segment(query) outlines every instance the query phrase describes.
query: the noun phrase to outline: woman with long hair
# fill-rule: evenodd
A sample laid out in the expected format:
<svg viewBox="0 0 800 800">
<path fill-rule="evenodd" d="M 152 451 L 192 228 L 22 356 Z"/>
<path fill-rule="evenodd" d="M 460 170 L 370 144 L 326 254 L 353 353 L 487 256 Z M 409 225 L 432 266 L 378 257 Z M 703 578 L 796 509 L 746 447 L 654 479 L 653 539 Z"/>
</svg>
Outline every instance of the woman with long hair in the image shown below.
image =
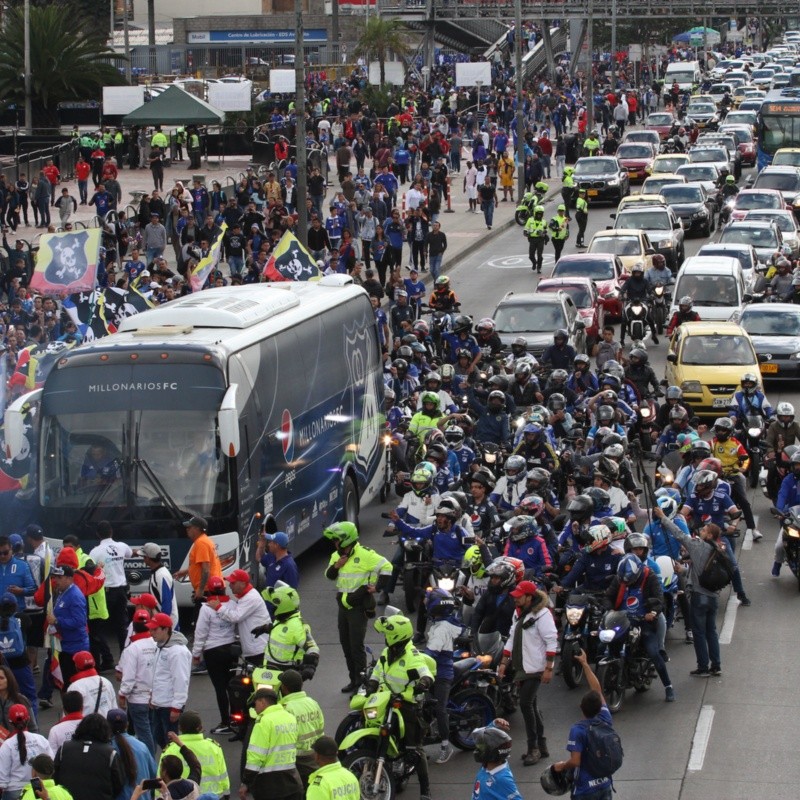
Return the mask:
<svg viewBox="0 0 800 800">
<path fill-rule="evenodd" d="M 111 709 L 107 715 L 107 720 L 111 728 L 112 736 L 112 745 L 118 754 L 122 763 L 126 784 L 117 800 L 129 800 L 136 786 L 144 780 L 157 778 L 157 768 L 155 760 L 148 748 L 143 742 L 127 733 L 128 719 L 126 711 L 122 709 Z"/>
<path fill-rule="evenodd" d="M 47 739 L 39 734 L 27 730 L 31 717 L 28 707 L 19 703 L 11 706 L 7 714 L 9 736 L 0 747 L 0 790 L 3 800 L 18 800 L 24 790 L 30 782 L 32 775 L 29 761 L 43 753 L 52 757 L 53 754 Z"/>
<path fill-rule="evenodd" d="M 30 701 L 21 693 L 14 672 L 5 664 L 1 664 L 0 669 L 0 727 L 10 730 L 9 712 L 12 706 L 18 704 L 23 705 L 28 709 L 29 719 L 27 730 L 37 733 L 38 729 L 35 717 L 31 711 Z"/>
</svg>

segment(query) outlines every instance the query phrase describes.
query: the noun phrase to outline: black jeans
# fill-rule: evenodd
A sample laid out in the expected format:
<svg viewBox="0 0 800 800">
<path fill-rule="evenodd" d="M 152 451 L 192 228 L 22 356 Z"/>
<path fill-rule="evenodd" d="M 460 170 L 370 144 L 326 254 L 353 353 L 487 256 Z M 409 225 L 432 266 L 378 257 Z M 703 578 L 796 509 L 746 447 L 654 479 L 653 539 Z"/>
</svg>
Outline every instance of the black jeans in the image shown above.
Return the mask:
<svg viewBox="0 0 800 800">
<path fill-rule="evenodd" d="M 114 663 L 113 656 L 103 636 L 106 621 L 99 619 L 89 619 L 88 623 L 90 644 L 90 649 L 98 668 L 107 666 Z"/>
<path fill-rule="evenodd" d="M 127 607 L 128 595 L 126 586 L 118 587 L 106 587 L 106 601 L 109 614 L 108 623 L 108 628 L 116 636 L 121 653 L 124 647 L 127 636 L 128 621 L 128 611 Z"/>
<path fill-rule="evenodd" d="M 426 266 L 426 243 L 423 241 L 411 241 L 412 259 L 412 263 L 415 268 L 419 267 L 420 269 L 424 270 Z"/>
<path fill-rule="evenodd" d="M 203 654 L 208 674 L 213 686 L 220 715 L 220 719 L 223 724 L 229 724 L 229 704 L 227 690 L 231 677 L 230 671 L 235 661 L 229 645 L 225 645 L 205 650 Z"/>
<path fill-rule="evenodd" d="M 405 734 L 404 743 L 407 748 L 416 750 L 418 757 L 417 772 L 420 788 L 420 795 L 430 795 L 430 785 L 427 758 L 423 745 L 423 732 L 419 717 L 419 710 L 414 704 L 404 704 L 401 709 L 402 716 L 405 723 Z"/>
<path fill-rule="evenodd" d="M 366 669 L 366 659 L 364 647 L 367 625 L 367 618 L 363 608 L 346 609 L 340 605 L 338 611 L 338 626 L 339 638 L 346 661 L 350 683 L 356 683 L 360 678 L 361 673 Z"/>
<path fill-rule="evenodd" d="M 520 691 L 519 696 L 520 708 L 525 725 L 528 751 L 538 748 L 540 741 L 544 739 L 543 719 L 538 706 L 538 689 L 541 683 L 541 674 L 525 676 L 519 682 Z"/>
<path fill-rule="evenodd" d="M 449 716 L 447 706 L 452 684 L 452 679 L 441 679 L 437 677 L 433 684 L 432 693 L 437 703 L 436 712 L 436 716 L 440 739 L 443 741 L 449 739 Z"/>
<path fill-rule="evenodd" d="M 532 265 L 532 269 L 541 272 L 543 261 L 543 256 L 545 243 L 545 239 L 543 236 L 529 237 L 529 256 Z"/>
</svg>

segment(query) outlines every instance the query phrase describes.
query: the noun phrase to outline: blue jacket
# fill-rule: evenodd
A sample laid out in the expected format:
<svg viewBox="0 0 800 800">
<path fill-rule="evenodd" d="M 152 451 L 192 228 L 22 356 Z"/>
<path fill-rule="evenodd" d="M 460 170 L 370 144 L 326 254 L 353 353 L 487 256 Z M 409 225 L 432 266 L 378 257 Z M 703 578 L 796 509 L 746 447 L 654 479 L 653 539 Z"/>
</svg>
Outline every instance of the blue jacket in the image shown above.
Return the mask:
<svg viewBox="0 0 800 800">
<path fill-rule="evenodd" d="M 32 597 L 37 587 L 28 563 L 21 559 L 12 557 L 8 563 L 0 564 L 0 595 L 8 591 L 10 587 L 14 586 L 23 588 L 24 594 L 15 595 L 19 611 L 25 611 L 25 597 Z"/>
<path fill-rule="evenodd" d="M 587 590 L 606 590 L 616 574 L 617 567 L 621 558 L 621 554 L 612 552 L 607 548 L 598 554 L 581 553 L 574 565 L 561 582 L 563 588 L 572 588 L 579 583 Z"/>
<path fill-rule="evenodd" d="M 782 480 L 777 499 L 776 506 L 780 511 L 784 512 L 796 505 L 800 504 L 800 488 L 798 484 L 798 480 L 790 473 Z"/>
<path fill-rule="evenodd" d="M 748 415 L 753 416 L 762 416 L 767 419 L 771 418 L 775 414 L 763 391 L 757 390 L 752 396 L 748 396 L 741 390 L 734 393 L 729 408 L 729 417 L 739 420 L 744 420 Z"/>
<path fill-rule="evenodd" d="M 396 528 L 405 536 L 410 536 L 420 539 L 427 539 L 433 542 L 433 555 L 432 559 L 434 563 L 453 562 L 460 564 L 467 549 L 474 541 L 474 537 L 459 525 L 455 525 L 446 533 L 439 530 L 435 524 L 422 527 L 415 527 L 407 523 L 402 519 L 398 519 L 395 523 Z"/>
<path fill-rule="evenodd" d="M 654 558 L 661 556 L 668 556 L 676 561 L 680 556 L 680 544 L 676 539 L 670 536 L 658 519 L 652 519 L 654 520 L 646 525 L 643 532 L 651 538 L 651 553 Z M 676 515 L 672 522 L 688 535 L 689 530 L 684 518 L 680 515 Z"/>
<path fill-rule="evenodd" d="M 54 604 L 53 611 L 57 621 L 57 631 L 61 638 L 62 649 L 65 653 L 73 654 L 83 650 L 89 650 L 87 601 L 77 586 L 73 583 L 66 591 L 59 595 Z"/>
</svg>

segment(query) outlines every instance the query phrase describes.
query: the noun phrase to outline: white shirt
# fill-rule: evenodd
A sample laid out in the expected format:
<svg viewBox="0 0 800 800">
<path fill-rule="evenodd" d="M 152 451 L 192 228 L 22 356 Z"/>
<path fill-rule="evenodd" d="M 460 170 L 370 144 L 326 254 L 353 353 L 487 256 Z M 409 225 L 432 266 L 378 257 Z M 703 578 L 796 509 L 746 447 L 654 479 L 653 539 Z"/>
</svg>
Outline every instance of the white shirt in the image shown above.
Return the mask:
<svg viewBox="0 0 800 800">
<path fill-rule="evenodd" d="M 127 699 L 127 703 L 144 704 L 149 703 L 153 682 L 153 673 L 157 647 L 156 643 L 150 636 L 132 642 L 126 646 L 121 655 L 117 670 L 121 675 L 119 694 Z"/>
<path fill-rule="evenodd" d="M 72 739 L 75 730 L 82 720 L 79 718 L 63 721 L 58 723 L 51 728 L 48 737 L 48 741 L 51 748 L 54 753 L 67 741 Z"/>
<path fill-rule="evenodd" d="M 24 732 L 28 759 L 21 765 L 17 738 L 14 734 L 0 746 L 0 788 L 15 791 L 23 789 L 29 784 L 32 776 L 31 768 L 28 762 L 43 752 L 53 758 L 54 754 L 46 738 L 39 734 Z"/>
<path fill-rule="evenodd" d="M 124 559 L 133 557 L 133 551 L 126 543 L 114 541 L 111 537 L 101 540 L 100 544 L 91 550 L 90 557 L 96 564 L 102 567 L 106 575 L 105 588 L 114 588 L 127 586 L 127 580 L 124 569 Z"/>
<path fill-rule="evenodd" d="M 270 617 L 263 599 L 257 590 L 252 588 L 239 598 L 233 597 L 229 602 L 221 604 L 217 612 L 224 620 L 236 624 L 241 645 L 243 655 L 247 657 L 261 654 L 265 651 L 268 640 L 268 633 L 257 637 L 250 633 L 252 629 L 270 623 Z"/>
<path fill-rule="evenodd" d="M 79 692 L 83 698 L 83 715 L 98 713 L 105 717 L 110 710 L 118 707 L 114 688 L 108 679 L 98 675 L 84 677 L 70 683 L 69 690 Z"/>
<path fill-rule="evenodd" d="M 192 650 L 193 657 L 201 657 L 204 651 L 229 644 L 235 641 L 235 625 L 206 604 L 203 604 L 200 609 L 195 629 Z"/>
<path fill-rule="evenodd" d="M 413 210 L 424 204 L 425 197 L 423 193 L 415 188 L 411 188 L 406 195 L 406 202 L 408 210 Z"/>
</svg>

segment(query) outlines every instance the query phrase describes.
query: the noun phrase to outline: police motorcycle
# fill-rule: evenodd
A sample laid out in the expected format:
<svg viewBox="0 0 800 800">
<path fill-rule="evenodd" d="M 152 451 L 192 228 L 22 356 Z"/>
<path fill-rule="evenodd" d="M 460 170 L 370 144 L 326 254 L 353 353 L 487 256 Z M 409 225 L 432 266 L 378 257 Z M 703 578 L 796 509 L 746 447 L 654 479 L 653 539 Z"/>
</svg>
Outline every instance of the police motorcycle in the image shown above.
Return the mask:
<svg viewBox="0 0 800 800">
<path fill-rule="evenodd" d="M 515 210 L 515 220 L 518 225 L 524 226 L 533 213 L 535 207 L 542 204 L 543 199 L 546 193 L 547 189 L 543 191 L 533 191 L 525 192 L 520 203 Z"/>
<path fill-rule="evenodd" d="M 770 508 L 770 513 L 781 522 L 781 534 L 785 560 L 798 582 L 798 587 L 800 591 L 800 506 L 792 506 L 788 511 L 782 512 L 776 507 Z"/>
</svg>

